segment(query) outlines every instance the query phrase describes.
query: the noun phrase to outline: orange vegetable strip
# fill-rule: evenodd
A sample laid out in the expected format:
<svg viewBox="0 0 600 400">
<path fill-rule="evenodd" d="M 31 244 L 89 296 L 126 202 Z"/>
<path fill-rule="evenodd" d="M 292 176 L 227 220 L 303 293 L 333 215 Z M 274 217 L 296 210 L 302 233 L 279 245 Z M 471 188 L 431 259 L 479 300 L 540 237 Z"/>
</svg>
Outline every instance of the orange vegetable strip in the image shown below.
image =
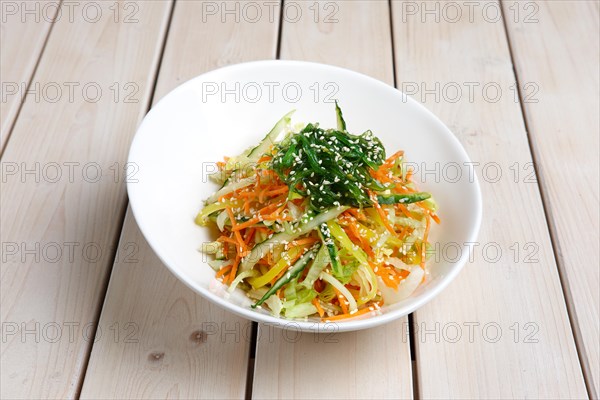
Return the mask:
<svg viewBox="0 0 600 400">
<path fill-rule="evenodd" d="M 240 192 L 237 197 L 244 198 L 250 198 L 257 197 L 258 195 L 258 193 L 254 192 Z"/>
<path fill-rule="evenodd" d="M 334 291 L 336 292 L 337 298 L 340 305 L 344 314 L 347 314 L 348 312 L 348 306 L 346 303 L 346 299 L 334 286 Z"/>
<path fill-rule="evenodd" d="M 258 217 L 254 217 L 242 223 L 238 224 L 234 227 L 233 226 L 232 231 L 237 232 L 238 232 L 243 229 L 247 228 L 259 222 L 260 222 L 261 219 Z"/>
<path fill-rule="evenodd" d="M 268 220 L 266 221 L 274 220 L 285 221 L 289 221 L 293 219 L 290 217 L 283 217 L 276 215 L 272 214 L 270 215 L 258 217 L 254 217 L 240 224 L 238 224 L 232 228 L 232 231 L 237 232 L 241 230 L 249 227 L 261 221 Z"/>
<path fill-rule="evenodd" d="M 407 232 L 407 227 L 402 226 L 400 229 L 400 231 L 398 233 L 398 238 L 403 239 L 405 235 Z"/>
<path fill-rule="evenodd" d="M 229 284 L 231 284 L 235 278 L 240 261 L 240 258 L 238 254 L 236 257 L 228 279 Z"/>
<path fill-rule="evenodd" d="M 394 160 L 404 155 L 404 151 L 403 150 L 399 150 L 391 156 L 385 161 L 383 165 L 387 166 L 391 166 Z"/>
<path fill-rule="evenodd" d="M 348 313 L 340 314 L 336 316 L 322 318 L 322 322 L 341 320 L 358 316 L 363 315 L 376 310 L 376 308 L 375 307 L 371 305 L 364 308 L 352 314 Z"/>
<path fill-rule="evenodd" d="M 278 209 L 274 211 L 271 215 L 277 215 L 281 213 L 285 208 L 288 205 L 285 203 L 283 203 Z"/>
<path fill-rule="evenodd" d="M 362 248 L 367 254 L 370 257 L 374 257 L 374 253 L 370 245 L 366 240 L 365 238 L 360 235 L 359 228 L 357 224 L 356 220 L 352 220 L 349 225 L 349 229 L 353 234 L 359 241 Z"/>
<path fill-rule="evenodd" d="M 222 236 L 218 238 L 217 241 L 226 242 L 234 244 L 237 244 L 237 241 L 229 237 L 225 236 Z"/>
<path fill-rule="evenodd" d="M 256 229 L 252 228 L 247 231 L 245 237 L 244 242 L 247 246 L 249 244 L 252 238 L 253 238 L 256 231 Z"/>
<path fill-rule="evenodd" d="M 228 265 L 222 268 L 218 271 L 217 270 L 216 277 L 218 278 L 224 275 L 229 271 L 231 270 L 232 266 L 233 265 Z"/>
<path fill-rule="evenodd" d="M 440 217 L 435 214 L 431 214 L 432 219 L 438 224 L 442 223 L 441 222 Z"/>
<path fill-rule="evenodd" d="M 312 304 L 317 308 L 317 312 L 319 313 L 320 317 L 323 317 L 325 313 L 317 298 L 315 298 L 312 300 Z"/>
<path fill-rule="evenodd" d="M 232 192 L 230 193 L 228 193 L 220 197 L 219 197 L 218 201 L 221 202 L 222 202 L 226 199 L 232 197 L 234 193 Z"/>
<path fill-rule="evenodd" d="M 270 190 L 266 191 L 265 194 L 267 196 L 271 196 L 280 194 L 287 193 L 289 190 L 287 186 L 282 186 L 284 187 L 277 188 Z"/>
<path fill-rule="evenodd" d="M 365 220 L 367 219 L 365 214 L 364 213 L 361 209 L 349 209 L 348 211 L 353 215 L 354 215 L 357 220 Z"/>
<path fill-rule="evenodd" d="M 276 203 L 270 204 L 264 207 L 257 212 L 260 214 L 265 214 L 269 212 L 272 212 L 282 205 L 278 203 L 278 202 Z"/>
<path fill-rule="evenodd" d="M 399 282 L 394 280 L 390 278 L 390 275 L 395 276 L 395 271 L 393 271 L 389 268 L 386 267 L 380 264 L 377 268 L 373 268 L 374 271 L 376 275 L 378 275 L 383 280 L 386 285 L 386 286 L 391 287 L 395 289 L 397 289 Z"/>
<path fill-rule="evenodd" d="M 239 230 L 234 229 L 237 227 L 237 223 L 234 216 L 232 211 L 231 208 L 227 207 L 226 210 L 232 224 L 232 230 L 236 239 L 238 243 L 239 249 L 238 253 L 242 253 L 246 251 L 247 251 L 247 249 L 239 231 Z"/>
<path fill-rule="evenodd" d="M 261 190 L 258 197 L 259 197 L 259 202 L 264 202 L 265 192 L 266 194 L 266 189 L 262 189 L 264 190 Z"/>
<path fill-rule="evenodd" d="M 380 216 L 386 228 L 391 234 L 395 236 L 397 235 L 392 226 L 391 226 L 387 215 L 381 207 L 377 201 L 377 199 L 373 192 L 369 191 L 369 194 L 372 201 L 374 205 L 376 210 Z"/>
<path fill-rule="evenodd" d="M 398 207 L 406 217 L 411 218 L 413 217 L 410 214 L 410 213 L 405 205 L 398 203 L 397 204 Z"/>
</svg>

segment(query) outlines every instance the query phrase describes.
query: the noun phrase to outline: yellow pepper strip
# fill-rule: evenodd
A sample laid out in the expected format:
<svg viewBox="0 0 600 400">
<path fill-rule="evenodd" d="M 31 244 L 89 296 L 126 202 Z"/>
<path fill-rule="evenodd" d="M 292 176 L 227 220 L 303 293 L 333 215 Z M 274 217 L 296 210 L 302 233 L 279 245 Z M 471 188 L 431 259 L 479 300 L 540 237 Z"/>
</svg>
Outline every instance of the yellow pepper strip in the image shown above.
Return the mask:
<svg viewBox="0 0 600 400">
<path fill-rule="evenodd" d="M 304 249 L 308 245 L 301 245 L 292 248 L 287 251 L 283 253 L 279 261 L 265 274 L 259 277 L 252 278 L 247 281 L 254 287 L 252 288 L 256 289 L 261 288 L 272 280 L 286 268 L 290 266 L 295 259 L 299 257 Z"/>
<path fill-rule="evenodd" d="M 333 237 L 338 240 L 342 247 L 347 249 L 357 260 L 363 264 L 368 264 L 368 259 L 366 253 L 357 245 L 353 243 L 342 228 L 334 221 L 328 221 L 327 224 Z"/>
</svg>

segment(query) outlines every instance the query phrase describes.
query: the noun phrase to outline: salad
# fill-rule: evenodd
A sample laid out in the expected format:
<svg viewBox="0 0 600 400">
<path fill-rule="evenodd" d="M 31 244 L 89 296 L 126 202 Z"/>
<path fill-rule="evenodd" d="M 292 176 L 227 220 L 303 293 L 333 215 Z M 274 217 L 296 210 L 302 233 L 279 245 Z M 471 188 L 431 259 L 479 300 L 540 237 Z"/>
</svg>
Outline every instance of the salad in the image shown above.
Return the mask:
<svg viewBox="0 0 600 400">
<path fill-rule="evenodd" d="M 418 191 L 412 180 L 412 171 L 404 165 L 404 151 L 399 151 L 388 157 L 380 140 L 370 130 L 356 136 L 348 132 L 341 110 L 336 102 L 337 129 L 323 129 L 316 123 L 291 126 L 291 111 L 281 119 L 258 145 L 236 156 L 217 163 L 218 170 L 210 177 L 222 186 L 207 199 L 195 222 L 201 226 L 212 225 L 218 227 L 219 235 L 215 242 L 203 243 L 201 251 L 215 256 L 208 263 L 216 272 L 216 277 L 229 287 L 230 292 L 240 287 L 253 302 L 252 308 L 266 308 L 274 315 L 292 319 L 317 317 L 324 321 L 335 321 L 378 311 L 383 304 L 395 303 L 411 295 L 425 279 L 425 263 L 432 250 L 428 238 L 432 219 L 438 224 L 437 206 L 430 194 Z"/>
</svg>

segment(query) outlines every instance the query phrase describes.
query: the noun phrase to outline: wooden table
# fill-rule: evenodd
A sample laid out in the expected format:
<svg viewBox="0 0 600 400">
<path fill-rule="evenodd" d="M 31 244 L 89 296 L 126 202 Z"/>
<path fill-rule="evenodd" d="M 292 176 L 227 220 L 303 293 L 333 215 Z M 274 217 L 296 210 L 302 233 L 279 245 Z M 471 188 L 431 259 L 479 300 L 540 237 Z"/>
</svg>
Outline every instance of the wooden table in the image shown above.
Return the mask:
<svg viewBox="0 0 600 400">
<path fill-rule="evenodd" d="M 406 1 L 191 1 L 2 1 L 1 54 L 2 101 L 1 294 L 1 398 L 415 398 L 597 398 L 600 392 L 599 299 L 599 1 L 482 1 L 468 2 Z M 288 333 L 245 321 L 203 300 L 169 273 L 143 239 L 127 205 L 125 161 L 132 136 L 149 107 L 177 85 L 194 76 L 228 64 L 274 58 L 308 60 L 337 65 L 365 73 L 407 92 L 439 116 L 455 132 L 475 163 L 482 186 L 485 217 L 471 262 L 440 296 L 408 317 L 382 327 L 354 333 L 320 335 Z"/>
</svg>

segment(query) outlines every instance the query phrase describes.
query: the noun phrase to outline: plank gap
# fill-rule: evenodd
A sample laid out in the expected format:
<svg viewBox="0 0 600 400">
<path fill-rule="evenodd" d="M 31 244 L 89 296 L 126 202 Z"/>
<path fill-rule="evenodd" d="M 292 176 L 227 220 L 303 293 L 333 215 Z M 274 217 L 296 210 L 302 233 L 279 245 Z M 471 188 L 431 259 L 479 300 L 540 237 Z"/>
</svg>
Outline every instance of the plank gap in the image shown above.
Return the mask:
<svg viewBox="0 0 600 400">
<path fill-rule="evenodd" d="M 394 32 L 393 15 L 392 6 L 392 0 L 388 0 L 389 16 L 389 23 L 391 43 L 392 64 L 393 78 L 393 86 L 397 89 L 396 65 L 396 56 L 395 51 Z"/>
<path fill-rule="evenodd" d="M 282 43 L 282 38 L 284 15 L 284 0 L 281 0 L 280 3 L 279 15 L 278 28 L 278 34 L 276 50 L 275 59 L 278 60 L 280 59 Z"/>
<path fill-rule="evenodd" d="M 409 344 L 411 363 L 411 375 L 412 379 L 413 399 L 416 400 L 420 398 L 419 393 L 418 372 L 416 354 L 416 345 L 415 341 L 416 333 L 416 326 L 414 320 L 414 313 L 410 313 L 408 316 L 408 326 L 407 333 L 409 340 Z"/>
<path fill-rule="evenodd" d="M 110 261 L 109 266 L 102 284 L 101 294 L 93 318 L 94 323 L 91 337 L 95 338 L 100 321 L 100 317 L 105 303 L 111 276 L 117 258 L 119 244 L 121 240 L 129 202 L 126 196 L 124 203 L 121 207 L 117 221 L 119 234 L 115 236 L 113 241 L 114 245 L 108 249 L 113 250 L 109 257 Z M 153 78 L 153 83 L 144 106 L 145 112 L 148 113 L 152 105 L 156 91 L 158 76 L 162 62 L 175 7 L 175 0 L 172 0 L 162 39 L 161 47 L 156 65 L 152 74 Z M 88 368 L 94 341 L 88 341 L 87 345 L 86 354 L 82 366 L 82 370 L 75 394 L 75 398 L 79 399 L 87 373 Z"/>
<path fill-rule="evenodd" d="M 153 74 L 153 84 L 147 102 L 145 109 L 146 109 L 146 113 L 150 111 L 151 108 L 154 103 L 154 98 L 156 93 L 158 78 L 161 68 L 168 39 L 171 26 L 176 5 L 177 0 L 172 0 L 171 5 L 169 12 L 165 29 L 165 33 L 162 42 L 157 64 Z"/>
<path fill-rule="evenodd" d="M 56 21 L 57 16 L 63 0 L 60 0 L 58 4 L 47 34 L 44 40 L 43 44 L 36 61 L 34 67 L 28 80 L 25 92 L 21 94 L 21 98 L 19 102 L 17 110 L 6 133 L 4 141 L 0 140 L 0 159 L 1 159 L 7 146 L 14 128 L 21 112 L 27 94 L 35 77 L 39 65 Z"/>
<path fill-rule="evenodd" d="M 413 312 L 408 315 L 408 330 L 410 349 L 411 360 L 416 362 L 415 341 L 415 333 L 414 316 Z"/>
<path fill-rule="evenodd" d="M 579 363 L 584 379 L 587 392 L 589 398 L 597 398 L 593 394 L 593 384 L 590 371 L 585 366 L 587 365 L 584 353 L 582 349 L 583 344 L 583 340 L 576 316 L 572 294 L 567 283 L 568 279 L 564 266 L 563 261 L 559 255 L 558 246 L 558 239 L 556 233 L 556 229 L 548 204 L 546 192 L 543 188 L 544 187 L 542 174 L 539 173 L 538 160 L 534 149 L 535 145 L 530 133 L 530 129 L 528 121 L 528 115 L 524 105 L 524 99 L 521 87 L 521 83 L 517 69 L 513 48 L 504 10 L 504 7 L 499 7 L 502 20 L 502 24 L 512 65 L 513 74 L 515 79 L 517 93 L 528 145 L 530 155 L 532 159 L 536 182 L 540 195 L 544 217 L 549 233 L 553 256 L 557 267 L 558 275 L 563 295 L 565 299 L 568 318 L 571 330 L 575 339 L 575 346 Z M 504 0 L 499 1 L 504 5 Z"/>
<path fill-rule="evenodd" d="M 256 352 L 257 342 L 257 336 L 258 326 L 257 322 L 252 322 L 249 354 L 248 367 L 247 371 L 246 388 L 245 398 L 248 400 L 252 399 L 252 395 L 254 372 L 254 368 Z"/>
</svg>

